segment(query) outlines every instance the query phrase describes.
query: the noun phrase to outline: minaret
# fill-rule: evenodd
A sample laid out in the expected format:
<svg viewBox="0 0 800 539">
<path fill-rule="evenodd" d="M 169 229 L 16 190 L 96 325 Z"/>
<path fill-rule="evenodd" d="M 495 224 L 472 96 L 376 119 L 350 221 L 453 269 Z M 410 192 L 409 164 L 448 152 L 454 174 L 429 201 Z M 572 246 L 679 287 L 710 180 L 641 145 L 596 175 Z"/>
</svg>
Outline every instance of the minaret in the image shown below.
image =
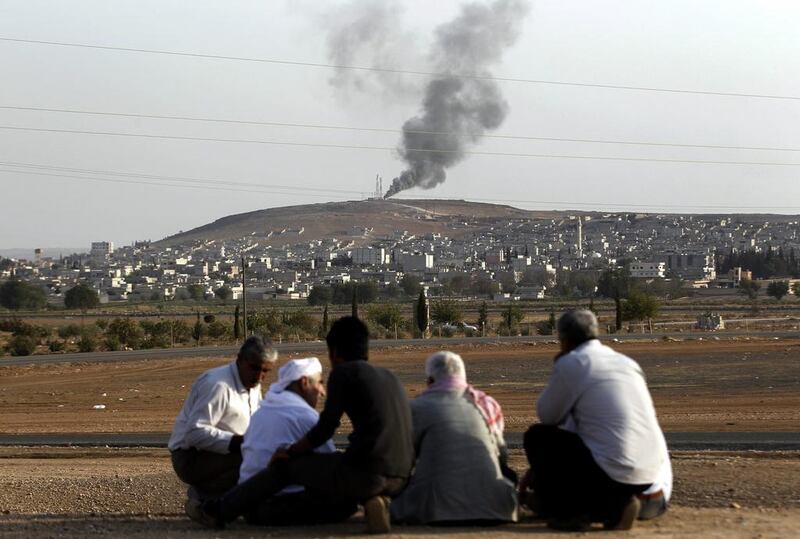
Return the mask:
<svg viewBox="0 0 800 539">
<path fill-rule="evenodd" d="M 582 220 L 580 216 L 578 216 L 577 225 L 577 250 L 578 258 L 582 258 Z"/>
</svg>

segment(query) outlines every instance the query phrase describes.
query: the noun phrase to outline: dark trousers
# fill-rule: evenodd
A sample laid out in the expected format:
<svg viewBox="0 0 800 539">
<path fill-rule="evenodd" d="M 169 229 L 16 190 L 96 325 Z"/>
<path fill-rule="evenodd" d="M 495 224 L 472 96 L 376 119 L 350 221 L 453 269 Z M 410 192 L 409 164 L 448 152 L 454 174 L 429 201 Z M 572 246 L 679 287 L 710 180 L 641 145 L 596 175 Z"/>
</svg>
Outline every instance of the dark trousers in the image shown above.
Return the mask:
<svg viewBox="0 0 800 539">
<path fill-rule="evenodd" d="M 253 525 L 272 526 L 312 525 L 330 523 L 341 522 L 347 519 L 357 511 L 357 504 L 352 500 L 344 498 L 334 498 L 306 489 L 306 491 L 273 496 L 261 501 L 253 511 L 245 514 L 245 518 L 248 523 Z"/>
<path fill-rule="evenodd" d="M 221 454 L 192 448 L 187 450 L 179 449 L 171 452 L 171 458 L 174 470 L 179 478 L 184 482 L 195 488 L 202 499 L 221 495 L 237 484 L 242 458 L 240 453 Z"/>
<path fill-rule="evenodd" d="M 590 451 L 577 434 L 552 426 L 537 424 L 529 428 L 524 437 L 524 449 L 532 471 L 532 487 L 540 503 L 543 517 L 568 519 L 579 518 L 594 522 L 618 522 L 622 509 L 632 496 L 646 490 L 650 485 L 631 485 L 620 483 L 610 478 L 596 463 Z"/>
<path fill-rule="evenodd" d="M 261 501 L 274 495 L 287 486 L 293 484 L 302 485 L 311 492 L 330 498 L 358 503 L 376 495 L 384 495 L 393 496 L 399 493 L 406 484 L 407 478 L 393 478 L 375 474 L 352 465 L 345 461 L 343 453 L 313 454 L 272 462 L 269 467 L 229 491 L 218 500 L 217 513 L 222 520 L 228 522 L 241 515 L 249 514 L 256 510 Z"/>
</svg>

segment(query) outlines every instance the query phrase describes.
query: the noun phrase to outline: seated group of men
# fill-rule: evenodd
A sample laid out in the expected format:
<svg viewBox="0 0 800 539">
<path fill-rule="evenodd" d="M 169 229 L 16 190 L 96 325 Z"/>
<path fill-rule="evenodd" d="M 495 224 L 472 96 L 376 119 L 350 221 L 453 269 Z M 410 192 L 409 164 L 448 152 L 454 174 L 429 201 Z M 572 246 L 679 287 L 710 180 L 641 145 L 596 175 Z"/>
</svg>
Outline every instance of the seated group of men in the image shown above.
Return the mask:
<svg viewBox="0 0 800 539">
<path fill-rule="evenodd" d="M 561 348 L 549 383 L 536 407 L 541 423 L 533 425 L 524 436 L 524 449 L 531 467 L 520 481 L 508 465 L 502 409 L 494 399 L 468 384 L 463 359 L 451 352 L 434 353 L 425 363 L 428 388 L 410 403 L 397 376 L 368 362 L 368 330 L 360 320 L 348 316 L 335 321 L 326 338 L 331 366 L 326 391 L 318 358 L 293 359 L 284 364 L 262 401 L 259 384 L 277 361 L 277 352 L 259 337 L 248 337 L 233 363 L 207 371 L 196 380 L 177 419 L 169 445 L 177 477 L 189 485 L 186 513 L 194 520 L 217 529 L 243 515 L 248 523 L 270 526 L 340 522 L 352 516 L 361 504 L 370 533 L 388 532 L 390 524 L 487 525 L 516 521 L 520 502 L 555 528 L 581 530 L 597 522 L 614 529 L 630 529 L 636 519 L 655 518 L 666 510 L 672 481 L 668 452 L 641 369 L 634 361 L 597 342 L 597 320 L 590 311 L 569 311 L 557 323 Z M 353 425 L 345 451 L 337 452 L 332 439 L 345 414 Z M 317 414 L 318 400 L 325 396 L 323 411 Z"/>
</svg>

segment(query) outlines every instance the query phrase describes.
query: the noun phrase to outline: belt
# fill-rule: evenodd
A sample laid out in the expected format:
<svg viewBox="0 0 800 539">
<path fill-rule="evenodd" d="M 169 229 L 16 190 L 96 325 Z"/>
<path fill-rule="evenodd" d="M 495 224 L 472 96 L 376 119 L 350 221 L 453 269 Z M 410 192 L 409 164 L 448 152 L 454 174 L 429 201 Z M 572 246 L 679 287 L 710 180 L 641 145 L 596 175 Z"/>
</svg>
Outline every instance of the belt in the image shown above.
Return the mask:
<svg viewBox="0 0 800 539">
<path fill-rule="evenodd" d="M 658 498 L 662 498 L 664 497 L 663 490 L 659 489 L 658 491 L 648 494 L 644 494 L 644 493 L 637 494 L 637 497 L 641 500 L 650 500 Z"/>
</svg>

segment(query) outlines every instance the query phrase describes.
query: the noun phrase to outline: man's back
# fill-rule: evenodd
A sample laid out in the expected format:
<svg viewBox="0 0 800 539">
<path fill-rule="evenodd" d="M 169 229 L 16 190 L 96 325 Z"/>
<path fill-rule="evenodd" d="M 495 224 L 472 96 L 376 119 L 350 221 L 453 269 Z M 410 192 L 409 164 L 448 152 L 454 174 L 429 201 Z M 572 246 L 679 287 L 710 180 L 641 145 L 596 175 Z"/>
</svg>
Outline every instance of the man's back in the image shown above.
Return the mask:
<svg viewBox="0 0 800 539">
<path fill-rule="evenodd" d="M 583 344 L 557 360 L 550 382 L 538 401 L 537 410 L 542 423 L 558 425 L 577 433 L 589 449 L 598 465 L 614 480 L 629 484 L 647 484 L 656 480 L 661 464 L 661 447 L 663 439 L 649 392 L 641 369 L 636 362 L 593 339 Z"/>
<path fill-rule="evenodd" d="M 506 521 L 516 520 L 516 499 L 514 485 L 503 477 L 497 456 L 497 449 L 483 417 L 474 404 L 465 399 L 463 390 L 425 392 L 411 402 L 417 457 L 414 474 L 407 488 L 393 503 L 391 509 L 395 519 L 409 523 L 424 523 L 440 521 L 467 521 L 471 520 Z"/>
<path fill-rule="evenodd" d="M 413 463 L 413 447 L 410 409 L 404 389 L 396 377 L 386 369 L 374 366 L 363 360 L 342 362 L 333 369 L 328 380 L 328 396 L 318 424 L 307 435 L 314 446 L 329 438 L 339 425 L 342 414 L 347 414 L 353 426 L 345 456 L 348 463 L 370 472 L 389 477 L 408 477 Z"/>
</svg>

